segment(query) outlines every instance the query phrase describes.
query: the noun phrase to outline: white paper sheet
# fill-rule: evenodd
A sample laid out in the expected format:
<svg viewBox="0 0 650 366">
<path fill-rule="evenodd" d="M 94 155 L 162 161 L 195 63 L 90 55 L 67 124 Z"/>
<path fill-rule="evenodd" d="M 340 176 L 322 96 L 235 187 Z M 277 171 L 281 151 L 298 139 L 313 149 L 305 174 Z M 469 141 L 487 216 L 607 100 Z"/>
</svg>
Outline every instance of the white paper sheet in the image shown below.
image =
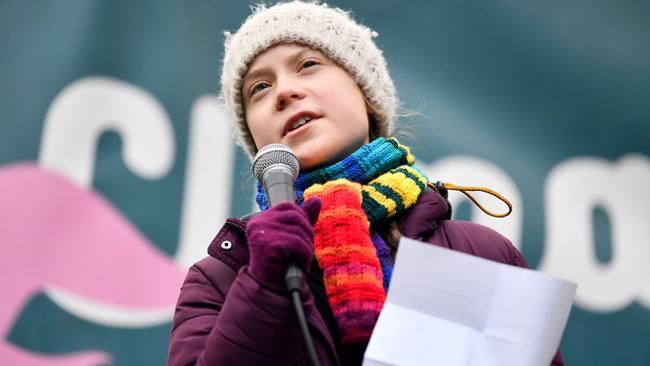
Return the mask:
<svg viewBox="0 0 650 366">
<path fill-rule="evenodd" d="M 402 237 L 386 302 L 374 330 L 364 357 L 364 366 L 383 365 L 508 366 L 548 366 L 556 352 L 570 312 L 576 285 L 540 272 L 499 263 Z"/>
</svg>

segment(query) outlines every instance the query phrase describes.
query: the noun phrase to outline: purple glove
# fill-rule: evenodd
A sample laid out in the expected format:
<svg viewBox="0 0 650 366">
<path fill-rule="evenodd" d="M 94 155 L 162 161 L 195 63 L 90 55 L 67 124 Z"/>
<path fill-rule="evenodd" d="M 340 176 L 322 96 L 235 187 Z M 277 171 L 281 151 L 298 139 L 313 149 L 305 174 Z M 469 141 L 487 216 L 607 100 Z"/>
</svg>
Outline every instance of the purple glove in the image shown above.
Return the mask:
<svg viewBox="0 0 650 366">
<path fill-rule="evenodd" d="M 283 202 L 256 216 L 249 221 L 246 228 L 246 235 L 250 252 L 249 271 L 265 284 L 284 288 L 284 275 L 288 263 L 292 262 L 299 266 L 305 274 L 308 270 L 313 254 L 313 241 L 314 233 L 313 226 L 317 220 L 321 206 L 320 198 L 313 198 L 305 201 L 302 208 L 293 203 Z"/>
</svg>

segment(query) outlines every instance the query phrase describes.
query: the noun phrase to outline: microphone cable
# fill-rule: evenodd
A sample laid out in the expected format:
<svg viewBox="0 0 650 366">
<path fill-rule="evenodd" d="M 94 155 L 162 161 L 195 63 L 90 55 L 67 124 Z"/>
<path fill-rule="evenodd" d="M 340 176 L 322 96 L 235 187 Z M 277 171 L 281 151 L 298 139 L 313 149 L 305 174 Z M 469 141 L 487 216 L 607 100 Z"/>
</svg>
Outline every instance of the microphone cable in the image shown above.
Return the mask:
<svg viewBox="0 0 650 366">
<path fill-rule="evenodd" d="M 297 265 L 290 263 L 287 269 L 285 277 L 285 283 L 287 288 L 290 292 L 292 297 L 294 306 L 303 335 L 311 362 L 313 366 L 320 366 L 320 363 L 318 359 L 311 335 L 309 331 L 300 296 L 300 289 L 302 285 L 302 270 Z"/>
</svg>

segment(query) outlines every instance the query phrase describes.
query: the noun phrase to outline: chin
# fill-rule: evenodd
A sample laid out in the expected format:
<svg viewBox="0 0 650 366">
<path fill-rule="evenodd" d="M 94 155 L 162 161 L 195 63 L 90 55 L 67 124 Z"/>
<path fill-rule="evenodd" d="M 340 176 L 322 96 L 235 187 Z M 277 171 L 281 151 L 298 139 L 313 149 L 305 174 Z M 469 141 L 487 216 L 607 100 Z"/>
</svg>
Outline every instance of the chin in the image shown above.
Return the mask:
<svg viewBox="0 0 650 366">
<path fill-rule="evenodd" d="M 313 151 L 302 154 L 298 153 L 300 163 L 300 167 L 301 171 L 307 171 L 329 165 L 333 163 L 331 158 L 329 155 L 325 154 L 316 153 L 312 150 Z"/>
<path fill-rule="evenodd" d="M 301 171 L 309 171 L 317 169 L 326 167 L 334 164 L 346 157 L 333 156 L 329 156 L 329 157 L 317 159 L 300 159 L 300 167 Z"/>
<path fill-rule="evenodd" d="M 319 162 L 306 158 L 301 158 L 299 159 L 300 163 L 300 172 L 309 171 L 319 167 Z"/>
<path fill-rule="evenodd" d="M 326 138 L 314 139 L 294 147 L 294 151 L 299 158 L 301 171 L 307 171 L 332 165 L 346 158 L 364 144 L 367 143 L 367 139 L 361 138 L 358 140 L 343 144 L 336 139 L 325 137 Z M 342 149 L 340 145 L 346 145 Z"/>
</svg>

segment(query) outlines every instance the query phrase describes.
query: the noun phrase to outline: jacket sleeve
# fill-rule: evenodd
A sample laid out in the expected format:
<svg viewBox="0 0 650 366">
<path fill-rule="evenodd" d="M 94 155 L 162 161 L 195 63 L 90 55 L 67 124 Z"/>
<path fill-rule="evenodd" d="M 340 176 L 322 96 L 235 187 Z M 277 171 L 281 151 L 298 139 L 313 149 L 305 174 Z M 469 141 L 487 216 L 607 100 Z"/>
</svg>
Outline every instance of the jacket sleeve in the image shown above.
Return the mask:
<svg viewBox="0 0 650 366">
<path fill-rule="evenodd" d="M 213 258 L 207 258 L 191 267 L 181 289 L 173 321 L 167 364 L 175 366 L 188 365 L 259 365 L 267 364 L 282 365 L 298 364 L 302 358 L 302 337 L 292 303 L 288 296 L 263 287 L 248 273 L 246 265 L 237 274 L 221 262 Z M 211 280 L 216 273 L 220 276 L 218 284 Z M 224 275 L 232 278 L 222 281 Z M 231 288 L 223 288 L 232 283 Z"/>
</svg>

